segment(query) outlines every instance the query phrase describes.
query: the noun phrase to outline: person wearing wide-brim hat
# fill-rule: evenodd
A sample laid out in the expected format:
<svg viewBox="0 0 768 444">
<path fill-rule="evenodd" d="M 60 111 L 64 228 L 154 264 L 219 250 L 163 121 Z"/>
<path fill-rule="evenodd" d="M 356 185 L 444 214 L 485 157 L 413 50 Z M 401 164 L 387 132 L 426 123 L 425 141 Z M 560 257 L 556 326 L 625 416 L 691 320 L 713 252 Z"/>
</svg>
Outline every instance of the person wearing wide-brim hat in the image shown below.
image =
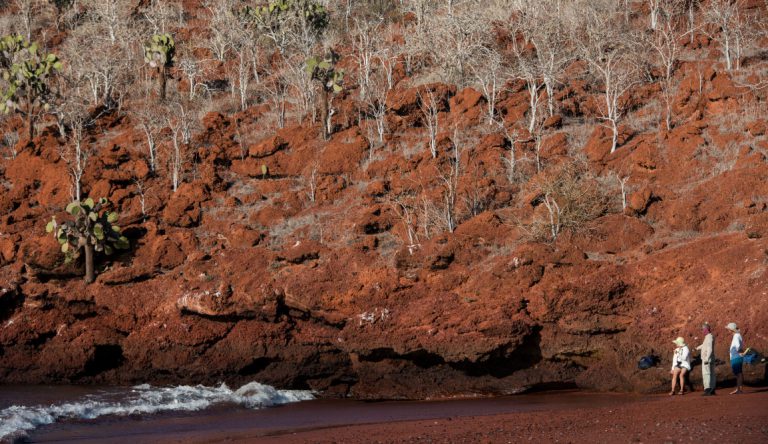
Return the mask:
<svg viewBox="0 0 768 444">
<path fill-rule="evenodd" d="M 736 389 L 729 394 L 738 394 L 742 393 L 743 383 L 743 339 L 739 329 L 736 323 L 730 322 L 725 327 L 734 334 L 729 349 L 731 369 L 736 377 Z"/>
<path fill-rule="evenodd" d="M 672 376 L 671 383 L 671 390 L 669 395 L 674 395 L 676 392 L 676 387 L 678 380 L 680 386 L 678 394 L 683 395 L 685 392 L 685 375 L 691 370 L 690 357 L 690 351 L 683 337 L 678 337 L 673 342 L 676 346 L 673 356 L 672 363 L 672 368 L 670 372 Z"/>
</svg>

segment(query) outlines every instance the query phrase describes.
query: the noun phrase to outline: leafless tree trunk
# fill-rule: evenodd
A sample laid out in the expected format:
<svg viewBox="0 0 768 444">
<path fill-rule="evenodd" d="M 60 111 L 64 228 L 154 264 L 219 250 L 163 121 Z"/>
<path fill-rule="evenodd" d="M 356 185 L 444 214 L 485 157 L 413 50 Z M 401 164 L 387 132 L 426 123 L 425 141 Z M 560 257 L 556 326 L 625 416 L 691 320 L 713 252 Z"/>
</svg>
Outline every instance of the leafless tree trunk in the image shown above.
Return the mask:
<svg viewBox="0 0 768 444">
<path fill-rule="evenodd" d="M 741 31 L 743 24 L 737 2 L 732 0 L 711 0 L 708 7 L 705 10 L 705 20 L 714 30 L 709 36 L 716 40 L 721 46 L 727 70 L 732 71 L 735 57 L 738 66 L 740 55 L 740 43 L 738 37 Z"/>
<path fill-rule="evenodd" d="M 562 210 L 554 197 L 548 193 L 544 195 L 543 202 L 548 212 L 549 220 L 549 227 L 552 241 L 554 242 L 557 238 L 561 230 L 561 222 L 560 222 Z"/>
<path fill-rule="evenodd" d="M 582 9 L 583 24 L 574 37 L 580 46 L 582 56 L 588 63 L 593 73 L 602 80 L 603 92 L 602 106 L 600 108 L 601 118 L 607 122 L 612 131 L 611 154 L 618 148 L 619 122 L 625 110 L 624 96 L 638 81 L 638 71 L 633 45 L 638 39 L 623 27 L 617 26 L 615 18 L 617 14 L 613 0 L 594 0 L 580 3 L 575 6 Z"/>
<path fill-rule="evenodd" d="M 389 91 L 387 83 L 383 75 L 373 76 L 370 83 L 368 98 L 366 103 L 368 115 L 374 118 L 379 145 L 384 143 L 384 136 L 387 130 L 386 115 L 388 110 L 387 103 L 387 99 Z"/>
<path fill-rule="evenodd" d="M 17 9 L 17 15 L 21 23 L 24 30 L 24 35 L 27 40 L 31 40 L 32 36 L 33 18 L 34 20 L 35 10 L 39 7 L 38 0 L 14 0 L 14 3 Z"/>
<path fill-rule="evenodd" d="M 71 180 L 72 194 L 73 200 L 80 201 L 81 199 L 82 179 L 89 159 L 92 151 L 86 147 L 87 142 L 85 139 L 88 127 L 94 123 L 86 107 L 80 107 L 72 103 L 71 106 L 65 116 L 66 125 L 69 129 L 67 136 L 67 144 L 59 150 L 60 158 L 67 164 L 68 170 Z"/>
<path fill-rule="evenodd" d="M 681 53 L 680 40 L 688 31 L 683 32 L 678 30 L 678 21 L 684 11 L 675 7 L 678 5 L 666 4 L 657 5 L 659 10 L 655 30 L 648 37 L 647 42 L 658 58 L 658 63 L 663 71 L 662 90 L 665 106 L 665 126 L 668 132 L 672 129 L 672 103 L 674 96 L 674 71 Z"/>
<path fill-rule="evenodd" d="M 487 102 L 487 121 L 488 125 L 492 125 L 495 121 L 496 117 L 496 107 L 497 97 L 500 90 L 506 82 L 503 72 L 503 68 L 501 56 L 498 52 L 492 49 L 485 49 L 481 52 L 481 56 L 474 60 L 471 65 L 476 81 L 485 97 Z"/>
<path fill-rule="evenodd" d="M 420 246 L 418 231 L 418 221 L 415 214 L 417 210 L 411 202 L 405 196 L 397 196 L 390 200 L 389 205 L 401 221 L 406 232 L 407 240 L 407 247 L 411 256 Z"/>
<path fill-rule="evenodd" d="M 439 129 L 439 121 L 438 117 L 439 109 L 439 105 L 433 91 L 425 87 L 423 91 L 419 91 L 418 96 L 420 107 L 423 117 L 423 123 L 428 130 L 429 138 L 429 144 L 430 152 L 433 158 L 437 158 L 437 137 Z"/>
<path fill-rule="evenodd" d="M 496 122 L 497 126 L 504 136 L 507 142 L 510 146 L 507 156 L 502 156 L 502 160 L 506 168 L 508 182 L 513 185 L 517 180 L 518 174 L 517 166 L 518 162 L 516 150 L 516 145 L 518 140 L 518 136 L 517 132 L 506 127 L 505 122 Z"/>
<path fill-rule="evenodd" d="M 381 31 L 378 27 L 373 26 L 365 20 L 355 20 L 355 38 L 353 42 L 354 53 L 357 64 L 357 72 L 360 100 L 366 102 L 367 98 L 373 66 L 377 51 L 376 44 L 376 40 Z"/>
</svg>

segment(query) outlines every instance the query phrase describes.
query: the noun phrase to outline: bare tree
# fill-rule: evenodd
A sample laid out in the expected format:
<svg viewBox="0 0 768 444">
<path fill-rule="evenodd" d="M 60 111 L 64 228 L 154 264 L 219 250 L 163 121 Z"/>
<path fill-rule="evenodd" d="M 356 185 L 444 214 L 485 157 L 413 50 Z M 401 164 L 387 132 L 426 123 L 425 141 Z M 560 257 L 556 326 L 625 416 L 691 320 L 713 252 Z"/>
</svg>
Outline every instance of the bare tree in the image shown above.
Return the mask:
<svg viewBox="0 0 768 444">
<path fill-rule="evenodd" d="M 510 184 L 515 183 L 518 179 L 519 175 L 518 166 L 518 159 L 516 149 L 516 145 L 519 138 L 517 131 L 508 127 L 503 121 L 495 121 L 496 126 L 503 135 L 507 144 L 510 146 L 507 154 L 501 157 L 503 163 L 506 169 L 506 177 Z"/>
<path fill-rule="evenodd" d="M 164 110 L 157 108 L 150 103 L 146 106 L 133 110 L 133 114 L 137 121 L 139 126 L 145 137 L 147 158 L 148 163 L 151 173 L 156 174 L 158 170 L 158 151 L 157 147 L 160 134 L 165 127 L 164 116 Z"/>
<path fill-rule="evenodd" d="M 474 7 L 468 4 L 460 10 L 456 7 L 451 14 L 431 14 L 425 17 L 426 25 L 420 32 L 412 35 L 412 39 L 416 45 L 417 50 L 429 57 L 438 69 L 437 74 L 445 81 L 465 85 L 470 76 L 469 64 L 477 55 L 481 48 L 486 47 L 491 39 L 491 30 L 485 17 L 481 6 Z"/>
<path fill-rule="evenodd" d="M 140 11 L 144 20 L 150 25 L 147 34 L 163 34 L 170 33 L 172 27 L 182 27 L 184 24 L 184 8 L 182 3 L 178 0 L 149 0 L 142 2 L 144 6 Z"/>
<path fill-rule="evenodd" d="M 202 61 L 196 59 L 193 54 L 187 54 L 180 59 L 179 68 L 186 78 L 189 86 L 188 100 L 194 100 L 196 97 L 197 91 L 199 87 L 204 87 L 204 84 L 200 82 L 206 74 L 205 65 Z"/>
<path fill-rule="evenodd" d="M 89 159 L 94 152 L 87 139 L 89 129 L 95 124 L 95 119 L 90 113 L 86 104 L 71 96 L 71 100 L 62 107 L 65 111 L 64 116 L 67 138 L 67 142 L 59 150 L 59 156 L 66 163 L 71 180 L 72 199 L 80 202 L 81 198 L 82 179 Z"/>
<path fill-rule="evenodd" d="M 353 43 L 353 49 L 357 65 L 357 82 L 359 87 L 360 101 L 366 101 L 370 83 L 370 79 L 373 69 L 373 65 L 377 52 L 376 40 L 381 31 L 380 28 L 364 20 L 355 20 L 355 37 Z"/>
<path fill-rule="evenodd" d="M 659 16 L 661 8 L 661 4 L 663 0 L 646 0 L 649 6 L 650 12 L 650 30 L 656 30 L 658 25 Z"/>
<path fill-rule="evenodd" d="M 181 184 L 183 171 L 187 160 L 187 153 L 186 148 L 182 142 L 182 127 L 183 125 L 182 118 L 176 115 L 166 117 L 166 124 L 171 133 L 172 146 L 170 156 L 168 163 L 171 177 L 172 189 L 175 193 Z"/>
<path fill-rule="evenodd" d="M 637 61 L 634 51 L 634 43 L 639 40 L 622 26 L 618 25 L 615 19 L 619 13 L 613 0 L 576 1 L 573 6 L 579 10 L 573 14 L 582 19 L 581 25 L 576 28 L 578 33 L 573 37 L 579 46 L 582 57 L 586 60 L 592 72 L 602 81 L 603 93 L 602 103 L 598 107 L 602 119 L 607 122 L 612 131 L 611 153 L 615 152 L 618 145 L 619 123 L 626 108 L 625 97 L 629 90 L 639 82 Z"/>
<path fill-rule="evenodd" d="M 130 34 L 130 29 L 131 21 L 129 18 L 133 12 L 130 4 L 124 1 L 118 0 L 80 0 L 87 10 L 90 21 L 99 24 L 98 29 L 92 31 L 99 32 L 92 37 L 107 37 L 110 45 L 116 45 L 119 41 L 123 41 L 126 36 Z"/>
<path fill-rule="evenodd" d="M 414 202 L 413 196 L 406 194 L 393 197 L 388 202 L 389 206 L 394 212 L 400 220 L 406 233 L 406 247 L 411 255 L 420 247 L 418 220 L 416 214 L 419 209 L 418 204 Z"/>
<path fill-rule="evenodd" d="M 572 58 L 565 29 L 567 28 L 559 2 L 552 8 L 543 8 L 539 2 L 528 0 L 518 0 L 515 4 L 514 17 L 511 21 L 512 50 L 513 60 L 511 77 L 525 81 L 529 94 L 530 113 L 529 118 L 529 131 L 533 132 L 533 127 L 537 119 L 537 112 L 542 90 L 546 89 L 548 115 L 552 116 L 555 110 L 554 99 L 554 91 L 566 67 Z"/>
<path fill-rule="evenodd" d="M 173 100 L 165 109 L 165 128 L 170 131 L 171 147 L 169 155 L 168 164 L 173 192 L 177 191 L 183 180 L 183 176 L 192 151 L 192 140 L 193 132 L 199 123 L 198 116 L 198 111 L 192 104 L 177 100 Z"/>
<path fill-rule="evenodd" d="M 82 85 L 86 85 L 89 90 L 92 106 L 103 105 L 109 107 L 114 104 L 117 99 L 125 93 L 124 88 L 133 81 L 134 70 L 132 68 L 138 64 L 138 58 L 129 46 L 133 34 L 125 24 L 128 18 L 124 16 L 119 16 L 120 25 L 103 23 L 95 19 L 83 24 L 72 31 L 64 46 L 64 57 L 68 62 L 67 69 Z M 110 32 L 109 26 L 114 27 Z"/>
<path fill-rule="evenodd" d="M 487 103 L 487 122 L 490 126 L 495 122 L 496 116 L 496 105 L 498 94 L 506 82 L 502 58 L 500 54 L 496 50 L 488 48 L 483 48 L 479 52 L 477 57 L 471 61 L 470 66 L 479 87 L 486 99 Z"/>
<path fill-rule="evenodd" d="M 239 95 L 240 111 L 244 110 L 248 108 L 248 90 L 253 72 L 251 68 L 252 58 L 250 54 L 251 47 L 250 44 L 252 41 L 247 33 L 244 29 L 238 36 L 235 44 L 236 56 L 235 63 L 236 69 L 235 82 L 231 83 L 234 85 L 236 84 Z"/>
<path fill-rule="evenodd" d="M 438 170 L 438 175 L 443 187 L 442 197 L 443 199 L 441 211 L 437 214 L 443 229 L 449 232 L 453 232 L 458 225 L 457 209 L 458 189 L 460 177 L 462 173 L 462 155 L 466 148 L 466 138 L 454 127 L 451 156 L 448 160 L 447 167 L 442 170 Z"/>
<path fill-rule="evenodd" d="M 716 40 L 721 46 L 727 70 L 734 70 L 734 59 L 736 64 L 735 68 L 739 69 L 740 65 L 741 47 L 741 42 L 740 38 L 742 33 L 744 24 L 741 15 L 737 1 L 733 0 L 711 0 L 708 6 L 704 11 L 705 20 L 707 24 L 711 26 L 712 30 L 710 37 Z"/>
<path fill-rule="evenodd" d="M 238 24 L 231 9 L 233 6 L 229 0 L 210 0 L 205 3 L 206 8 L 209 12 L 210 18 L 208 21 L 209 26 L 208 30 L 209 34 L 208 38 L 204 40 L 208 48 L 217 60 L 224 62 L 228 55 L 234 48 L 234 41 L 235 39 L 233 25 Z"/>
<path fill-rule="evenodd" d="M 290 88 L 291 88 L 289 71 L 282 61 L 276 66 L 272 76 L 261 84 L 261 88 L 269 101 L 273 105 L 272 109 L 277 113 L 277 124 L 278 128 L 284 128 L 286 123 L 286 116 L 287 106 L 289 99 Z"/>
<path fill-rule="evenodd" d="M 135 177 L 133 181 L 136 188 L 136 192 L 139 198 L 140 207 L 142 215 L 143 220 L 146 220 L 147 214 L 146 193 L 152 188 L 145 185 L 142 180 Z"/>
<path fill-rule="evenodd" d="M 387 131 L 386 115 L 388 110 L 387 103 L 387 99 L 389 91 L 388 84 L 383 74 L 378 74 L 371 77 L 369 87 L 369 91 L 366 102 L 367 114 L 374 119 L 379 144 L 384 144 L 384 136 Z"/>
<path fill-rule="evenodd" d="M 527 89 L 529 100 L 529 132 L 533 133 L 534 127 L 537 120 L 537 113 L 541 96 L 541 92 L 544 87 L 543 77 L 539 69 L 539 65 L 536 60 L 536 54 L 535 50 L 531 49 L 527 40 L 520 40 L 515 36 L 513 46 L 513 50 L 515 58 L 515 62 L 512 69 L 511 77 L 524 81 Z"/>
<path fill-rule="evenodd" d="M 6 149 L 8 153 L 7 158 L 15 159 L 18 154 L 16 147 L 19 140 L 19 136 L 17 132 L 6 132 L 2 137 L 0 141 Z"/>
<path fill-rule="evenodd" d="M 294 56 L 283 63 L 282 75 L 289 87 L 289 100 L 292 107 L 296 112 L 296 118 L 299 123 L 302 123 L 305 117 L 312 112 L 311 117 L 314 122 L 316 116 L 315 97 L 316 93 L 310 76 L 304 68 L 303 60 L 299 60 L 299 56 Z"/>
<path fill-rule="evenodd" d="M 427 128 L 429 136 L 429 147 L 432 158 L 437 158 L 437 137 L 439 129 L 439 103 L 433 91 L 428 88 L 424 88 L 418 92 L 418 99 L 423 119 L 423 125 Z"/>
<path fill-rule="evenodd" d="M 387 82 L 387 89 L 390 90 L 394 88 L 394 76 L 393 71 L 398 59 L 398 56 L 394 54 L 395 52 L 393 48 L 382 48 L 376 55 L 376 59 L 380 66 L 381 70 L 385 73 Z"/>
<path fill-rule="evenodd" d="M 647 43 L 653 50 L 658 65 L 662 68 L 663 76 L 661 84 L 663 97 L 665 105 L 665 123 L 667 131 L 672 130 L 672 102 L 674 98 L 674 79 L 673 75 L 682 49 L 680 44 L 681 38 L 692 31 L 680 31 L 679 26 L 680 18 L 686 12 L 679 5 L 671 1 L 664 2 L 656 0 L 658 9 L 653 32 L 647 35 Z"/>
<path fill-rule="evenodd" d="M 302 177 L 302 181 L 305 189 L 305 193 L 307 198 L 310 203 L 315 203 L 317 198 L 318 178 L 318 171 L 319 165 L 317 161 L 316 161 L 303 170 Z"/>
<path fill-rule="evenodd" d="M 40 16 L 44 6 L 44 2 L 41 0 L 13 0 L 13 3 L 16 7 L 17 11 L 16 15 L 21 23 L 24 35 L 27 40 L 31 40 L 35 26 L 36 19 Z"/>
<path fill-rule="evenodd" d="M 573 59 L 572 48 L 569 43 L 564 19 L 562 15 L 562 10 L 559 6 L 550 11 L 546 11 L 539 7 L 535 8 L 532 22 L 533 27 L 529 29 L 531 43 L 534 47 L 536 52 L 536 62 L 547 92 L 547 107 L 549 116 L 554 115 L 555 109 L 554 101 L 555 91 L 555 86 L 560 83 L 565 69 Z"/>
</svg>

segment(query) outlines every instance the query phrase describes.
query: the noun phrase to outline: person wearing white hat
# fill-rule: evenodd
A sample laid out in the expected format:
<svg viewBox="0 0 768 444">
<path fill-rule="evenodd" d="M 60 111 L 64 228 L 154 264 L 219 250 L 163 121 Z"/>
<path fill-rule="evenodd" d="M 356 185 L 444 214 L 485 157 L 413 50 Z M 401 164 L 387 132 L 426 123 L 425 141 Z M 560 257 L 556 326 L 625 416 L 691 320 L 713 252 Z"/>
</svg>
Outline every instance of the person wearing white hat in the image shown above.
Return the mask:
<svg viewBox="0 0 768 444">
<path fill-rule="evenodd" d="M 677 382 L 679 381 L 680 388 L 678 394 L 683 395 L 685 392 L 685 377 L 687 372 L 691 370 L 690 357 L 690 351 L 683 337 L 678 337 L 673 342 L 676 346 L 673 356 L 672 363 L 672 368 L 670 372 L 672 374 L 671 387 L 671 391 L 668 395 L 674 395 L 675 393 Z"/>
<path fill-rule="evenodd" d="M 704 388 L 703 396 L 710 396 L 715 395 L 715 383 L 716 385 L 715 371 L 714 338 L 710 326 L 707 322 L 702 325 L 702 331 L 705 336 L 702 344 L 696 347 L 700 351 L 702 376 Z"/>
<path fill-rule="evenodd" d="M 743 347 L 743 338 L 736 323 L 731 322 L 726 325 L 726 328 L 733 333 L 733 338 L 729 350 L 731 368 L 736 378 L 736 389 L 729 394 L 738 394 L 742 393 L 743 383 L 743 355 L 742 351 Z"/>
</svg>

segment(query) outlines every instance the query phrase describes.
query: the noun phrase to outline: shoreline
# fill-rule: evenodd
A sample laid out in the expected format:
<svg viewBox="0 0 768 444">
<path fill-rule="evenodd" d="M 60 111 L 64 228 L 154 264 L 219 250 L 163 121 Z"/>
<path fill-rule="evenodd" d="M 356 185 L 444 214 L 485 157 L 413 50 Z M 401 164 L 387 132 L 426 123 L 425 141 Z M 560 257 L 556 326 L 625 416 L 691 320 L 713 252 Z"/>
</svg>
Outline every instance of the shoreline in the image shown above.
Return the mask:
<svg viewBox="0 0 768 444">
<path fill-rule="evenodd" d="M 715 397 L 702 398 L 700 390 L 683 396 L 604 394 L 578 392 L 519 395 L 505 397 L 443 401 L 390 401 L 380 402 L 322 399 L 259 410 L 238 409 L 223 407 L 186 414 L 153 415 L 134 417 L 109 417 L 94 421 L 67 421 L 38 429 L 29 434 L 32 442 L 80 442 L 119 443 L 152 442 L 168 443 L 267 442 L 293 443 L 370 442 L 395 443 L 428 441 L 447 442 L 506 442 L 511 438 L 516 442 L 529 438 L 554 442 L 616 442 L 609 440 L 601 441 L 602 437 L 619 435 L 624 441 L 649 442 L 669 441 L 670 436 L 697 437 L 698 423 L 706 424 L 714 440 L 733 442 L 768 440 L 768 388 L 751 388 L 747 394 L 729 397 L 725 388 Z"/>
</svg>

